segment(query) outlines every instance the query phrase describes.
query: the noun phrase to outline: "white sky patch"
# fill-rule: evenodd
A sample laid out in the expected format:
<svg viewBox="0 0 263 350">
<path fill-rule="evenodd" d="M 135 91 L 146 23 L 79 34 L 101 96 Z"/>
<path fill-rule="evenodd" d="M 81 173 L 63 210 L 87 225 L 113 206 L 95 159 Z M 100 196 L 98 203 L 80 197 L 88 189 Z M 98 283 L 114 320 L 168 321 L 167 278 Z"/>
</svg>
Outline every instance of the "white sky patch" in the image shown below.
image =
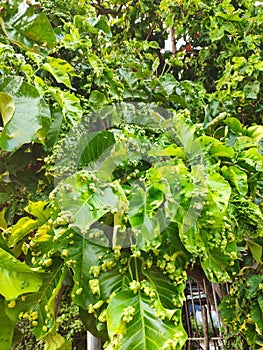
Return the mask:
<svg viewBox="0 0 263 350">
<path fill-rule="evenodd" d="M 169 51 L 173 50 L 171 48 L 171 38 L 169 34 L 167 41 L 166 39 L 165 41 L 165 45 L 164 49 L 165 51 Z M 176 49 L 179 50 L 181 46 L 186 44 L 185 40 L 182 38 L 180 38 L 176 43 Z"/>
</svg>

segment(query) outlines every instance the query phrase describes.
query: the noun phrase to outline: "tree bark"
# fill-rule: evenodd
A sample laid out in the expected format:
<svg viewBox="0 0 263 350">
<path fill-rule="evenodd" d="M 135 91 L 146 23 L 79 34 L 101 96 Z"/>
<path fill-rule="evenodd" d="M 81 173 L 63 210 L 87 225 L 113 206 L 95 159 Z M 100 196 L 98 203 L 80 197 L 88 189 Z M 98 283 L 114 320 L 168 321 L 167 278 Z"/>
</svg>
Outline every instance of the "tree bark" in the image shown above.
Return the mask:
<svg viewBox="0 0 263 350">
<path fill-rule="evenodd" d="M 170 28 L 170 34 L 171 46 L 172 54 L 175 58 L 177 52 L 175 38 L 175 31 L 173 26 L 171 27 Z"/>
</svg>

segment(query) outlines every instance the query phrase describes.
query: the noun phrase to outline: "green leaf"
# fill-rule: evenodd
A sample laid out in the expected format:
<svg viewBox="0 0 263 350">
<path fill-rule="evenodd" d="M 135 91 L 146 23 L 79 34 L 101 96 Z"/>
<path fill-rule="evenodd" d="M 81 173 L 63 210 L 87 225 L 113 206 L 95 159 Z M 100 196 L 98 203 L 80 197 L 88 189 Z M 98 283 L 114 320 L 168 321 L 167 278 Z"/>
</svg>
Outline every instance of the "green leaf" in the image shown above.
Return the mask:
<svg viewBox="0 0 263 350">
<path fill-rule="evenodd" d="M 261 308 L 258 302 L 254 302 L 252 305 L 251 310 L 251 318 L 257 325 L 258 329 L 263 329 L 263 313 Z"/>
<path fill-rule="evenodd" d="M 248 189 L 247 174 L 243 171 L 234 166 L 228 166 L 230 167 L 224 166 L 223 166 L 221 170 L 224 177 L 228 180 L 234 185 L 241 196 L 246 196 Z"/>
<path fill-rule="evenodd" d="M 259 142 L 259 141 L 263 140 L 263 126 L 261 125 L 256 125 L 248 128 L 247 131 L 248 136 L 252 138 L 255 142 Z"/>
<path fill-rule="evenodd" d="M 97 76 L 101 75 L 103 71 L 102 63 L 99 57 L 95 55 L 90 55 L 89 57 L 88 55 L 88 60 L 90 64 Z M 94 91 L 96 91 L 95 89 Z"/>
<path fill-rule="evenodd" d="M 11 247 L 13 246 L 21 240 L 27 235 L 32 232 L 38 227 L 41 225 L 37 222 L 37 221 L 27 217 L 23 217 L 14 225 L 8 230 L 6 231 L 8 235 L 7 242 L 8 246 Z"/>
<path fill-rule="evenodd" d="M 200 137 L 197 140 L 199 141 L 201 146 L 203 150 L 207 151 L 211 157 L 221 157 L 232 158 L 234 155 L 234 151 L 232 147 L 224 145 L 223 143 L 216 139 L 205 135 Z"/>
<path fill-rule="evenodd" d="M 256 275 L 251 275 L 248 279 L 246 285 L 246 291 L 245 289 L 246 294 L 246 298 L 249 299 L 254 298 L 256 294 L 257 294 L 259 289 L 259 285 L 263 282 L 263 277 L 262 275 L 254 274 Z"/>
<path fill-rule="evenodd" d="M 57 197 L 60 209 L 63 210 L 70 211 L 74 217 L 73 225 L 79 228 L 80 230 L 84 230 L 89 227 L 105 214 L 112 209 L 122 212 L 125 208 L 124 202 L 127 202 L 126 197 L 120 185 L 116 181 L 111 184 L 104 183 L 100 183 L 98 177 L 96 181 L 92 180 L 91 178 L 87 179 L 87 174 L 84 172 L 79 172 L 74 175 L 66 179 L 59 187 L 57 193 Z"/>
<path fill-rule="evenodd" d="M 91 105 L 94 109 L 103 107 L 106 103 L 106 98 L 104 94 L 99 91 L 95 90 L 93 90 L 90 95 L 89 100 L 89 101 Z"/>
<path fill-rule="evenodd" d="M 176 87 L 178 87 L 178 82 L 174 77 L 172 74 L 165 74 L 164 76 L 160 78 L 160 81 L 161 85 L 166 93 L 168 94 L 166 95 L 171 95 Z"/>
<path fill-rule="evenodd" d="M 120 348 L 123 350 L 133 350 L 137 349 L 144 350 L 156 350 L 167 349 L 169 344 L 176 350 L 181 349 L 186 339 L 186 333 L 181 325 L 175 326 L 174 322 L 166 319 L 162 320 L 156 317 L 156 309 L 152 306 L 150 301 L 140 293 L 134 295 L 133 292 L 125 291 L 116 294 L 110 301 L 107 311 L 107 320 L 109 337 L 113 342 L 116 338 L 118 346 L 115 348 Z M 124 322 L 124 312 L 128 307 L 133 307 L 134 313 L 130 322 Z"/>
<path fill-rule="evenodd" d="M 6 208 L 3 208 L 0 213 L 0 229 L 5 230 L 7 227 L 7 223 L 5 217 L 6 212 Z"/>
<path fill-rule="evenodd" d="M 12 117 L 14 113 L 15 109 L 14 101 L 12 97 L 12 96 L 9 95 L 3 92 L 0 92 L 0 115 L 2 119 L 4 127 Z"/>
<path fill-rule="evenodd" d="M 251 252 L 253 257 L 258 264 L 259 262 L 260 264 L 261 260 L 263 249 L 262 245 L 259 244 L 252 240 L 248 239 L 246 241 L 249 248 Z"/>
<path fill-rule="evenodd" d="M 5 309 L 2 298 L 0 301 L 0 316 L 1 314 L 0 321 L 0 344 L 1 350 L 9 350 L 11 349 L 12 341 L 14 330 L 14 322 L 10 320 L 10 318 L 6 315 L 5 310 Z"/>
<path fill-rule="evenodd" d="M 127 274 L 120 273 L 119 269 L 122 268 L 121 264 L 116 261 L 113 263 L 117 265 L 109 269 L 101 270 L 99 276 L 98 276 L 100 292 L 99 295 L 94 295 L 90 298 L 86 300 L 85 305 L 88 302 L 92 302 L 95 300 L 108 300 L 112 294 L 120 291 L 127 285 L 130 280 L 128 280 Z M 84 323 L 87 330 L 97 337 L 104 341 L 108 340 L 107 324 L 99 319 L 100 312 L 90 313 L 88 311 L 81 308 L 80 313 L 81 318 Z M 101 264 L 107 261 L 112 261 L 108 259 L 114 259 L 112 252 L 111 255 L 105 255 L 105 259 L 100 260 L 98 267 L 101 268 Z M 80 300 L 77 296 L 75 300 L 79 305 L 84 298 L 84 296 L 80 296 Z M 99 263 L 96 259 L 89 259 L 89 263 L 88 266 L 93 263 Z M 105 312 L 105 308 L 107 304 L 102 306 L 102 312 Z M 101 249 L 101 254 L 105 254 L 105 250 Z M 93 279 L 93 276 L 89 275 L 88 278 Z M 88 282 L 88 279 L 85 280 Z"/>
<path fill-rule="evenodd" d="M 52 28 L 51 24 L 47 18 L 46 14 L 42 13 L 34 13 L 34 6 L 30 5 L 23 1 L 23 6 L 17 6 L 17 13 L 10 18 L 11 19 L 4 24 L 2 21 L 2 28 L 4 32 L 10 40 L 19 46 L 25 49 L 31 48 L 36 44 L 47 46 L 50 49 L 54 47 L 56 43 L 56 39 L 55 34 Z"/>
<path fill-rule="evenodd" d="M 23 77 L 9 77 L 5 78 L 0 81 L 0 89 L 13 97 L 15 105 L 15 112 L 13 116 L 5 126 L 0 137 L 0 147 L 5 150 L 11 152 L 16 150 L 24 144 L 35 140 L 43 143 L 49 126 L 50 113 L 45 102 L 39 95 L 35 87 L 23 81 Z"/>
<path fill-rule="evenodd" d="M 154 73 L 156 71 L 160 64 L 159 58 L 158 57 L 153 61 L 152 66 L 152 72 Z"/>
<path fill-rule="evenodd" d="M 36 217 L 38 220 L 39 225 L 41 225 L 45 223 L 50 217 L 52 209 L 48 206 L 48 202 L 44 201 L 40 201 L 36 202 L 29 201 L 28 205 L 25 207 L 25 211 L 30 214 Z"/>
<path fill-rule="evenodd" d="M 104 256 L 107 250 L 107 247 L 103 246 L 104 244 L 99 245 L 93 242 L 89 236 L 90 232 L 85 234 L 81 234 L 75 231 L 71 231 L 71 241 L 68 240 L 67 245 L 64 244 L 61 250 L 68 253 L 63 256 L 67 265 L 72 267 L 73 275 L 73 279 L 75 283 L 72 291 L 73 301 L 87 311 L 89 305 L 95 302 L 98 298 L 100 294 L 93 293 L 91 288 L 89 286 L 89 281 L 95 278 L 90 274 L 90 270 L 92 266 L 99 266 L 99 256 Z"/>
<path fill-rule="evenodd" d="M 31 202 L 25 207 L 25 211 L 37 218 L 37 220 L 33 220 L 32 218 L 27 217 L 23 217 L 18 220 L 16 224 L 7 229 L 5 233 L 7 237 L 7 244 L 11 247 L 13 246 L 21 240 L 27 235 L 35 231 L 39 227 L 45 223 L 49 218 L 51 209 L 47 206 L 47 202 L 40 201 L 38 202 Z"/>
<path fill-rule="evenodd" d="M 229 126 L 232 131 L 236 133 L 241 133 L 241 135 L 244 131 L 244 130 L 240 121 L 236 118 L 230 117 L 229 116 L 222 122 L 228 126 Z"/>
<path fill-rule="evenodd" d="M 37 292 L 42 284 L 42 278 L 41 274 L 37 273 L 32 270 L 25 264 L 16 259 L 10 254 L 0 248 L 0 280 L 1 278 L 0 293 L 8 300 L 16 299 L 19 295 L 24 294 L 30 292 Z"/>
<path fill-rule="evenodd" d="M 164 309 L 168 309 L 173 310 L 176 308 L 174 303 L 177 303 L 177 308 L 180 308 L 183 304 L 184 298 L 184 294 L 183 292 L 185 288 L 185 283 L 179 283 L 175 286 L 171 280 L 165 275 L 162 272 L 159 268 L 153 267 L 142 271 L 145 276 L 150 283 L 152 288 L 156 289 L 161 304 Z M 178 278 L 180 278 L 180 272 L 178 272 Z"/>
<path fill-rule="evenodd" d="M 132 230 L 136 230 L 139 234 L 135 234 L 136 238 L 136 242 L 137 246 L 141 249 L 146 249 L 147 245 L 151 241 L 160 233 L 160 224 L 158 219 L 155 214 L 155 212 L 163 202 L 164 198 L 162 191 L 161 191 L 153 186 L 150 187 L 145 190 L 137 184 L 137 188 L 135 192 L 131 197 L 129 201 L 129 212 L 127 216 L 131 225 Z"/>
<path fill-rule="evenodd" d="M 260 152 L 258 148 L 250 148 L 249 150 L 243 151 L 238 159 L 238 162 L 241 166 L 250 171 L 261 172 L 262 174 L 263 170 L 263 156 Z"/>
<path fill-rule="evenodd" d="M 212 32 L 211 30 L 210 37 L 210 38 L 212 42 L 220 40 L 224 37 L 225 33 L 225 29 L 224 26 L 220 26 L 222 27 L 216 27 Z"/>
<path fill-rule="evenodd" d="M 48 148 L 52 148 L 59 140 L 61 134 L 63 123 L 63 117 L 62 108 L 58 107 L 57 109 L 54 108 L 51 112 L 51 121 L 50 126 L 46 139 L 46 145 Z"/>
<path fill-rule="evenodd" d="M 48 57 L 47 62 L 42 65 L 41 68 L 49 72 L 55 79 L 58 83 L 64 84 L 67 88 L 72 88 L 70 78 L 71 76 L 75 76 L 77 75 L 74 70 L 72 66 L 66 61 L 60 58 Z"/>
<path fill-rule="evenodd" d="M 6 312 L 12 321 L 17 322 L 18 318 L 22 320 L 27 319 L 32 322 L 33 331 L 37 339 L 42 339 L 50 334 L 54 334 L 55 328 L 55 312 L 56 298 L 60 291 L 68 269 L 63 268 L 63 262 L 60 260 L 52 262 L 54 263 L 49 268 L 49 273 L 42 273 L 43 281 L 41 288 L 33 293 L 28 294 L 24 296 L 20 296 L 16 301 L 16 305 L 12 308 L 6 307 Z M 33 323 L 34 320 L 37 323 Z"/>
<path fill-rule="evenodd" d="M 81 143 L 84 143 L 86 146 L 81 154 L 80 160 L 79 164 L 83 167 L 84 166 L 86 166 L 92 162 L 99 159 L 99 158 L 104 156 L 106 152 L 108 152 L 111 148 L 111 146 L 115 143 L 115 139 L 113 133 L 108 131 L 103 131 L 99 132 L 89 133 L 82 138 Z"/>
<path fill-rule="evenodd" d="M 69 340 L 65 340 L 60 334 L 50 334 L 46 337 L 45 338 L 45 350 L 70 350 L 72 349 L 72 345 L 70 341 Z"/>
<path fill-rule="evenodd" d="M 203 257 L 201 261 L 201 265 L 205 273 L 210 281 L 218 283 L 223 283 L 230 279 L 230 275 L 228 269 L 229 264 L 232 259 L 229 256 L 226 252 L 214 247 L 211 248 L 206 250 Z M 235 271 L 236 273 L 239 271 Z M 235 267 L 234 270 L 236 270 Z"/>
<path fill-rule="evenodd" d="M 220 174 L 216 173 L 211 173 L 213 174 L 208 174 L 209 194 L 210 195 L 212 200 L 216 206 L 218 211 L 221 212 L 221 215 L 225 212 L 228 206 L 229 201 L 231 193 L 231 187 L 229 184 Z"/>
<path fill-rule="evenodd" d="M 69 121 L 71 125 L 75 125 L 77 123 L 81 120 L 83 114 L 83 110 L 80 104 L 79 98 L 73 94 L 67 91 L 64 91 L 58 88 L 51 88 L 49 91 L 57 102 L 61 108 L 61 113 L 59 109 L 55 111 L 53 110 L 54 114 L 58 120 L 54 120 L 51 126 L 52 128 L 50 131 L 49 135 L 59 133 L 61 130 L 62 116 Z M 57 130 L 54 128 L 57 127 Z"/>
<path fill-rule="evenodd" d="M 110 37 L 112 36 L 111 29 L 106 16 L 99 16 L 95 24 L 94 25 L 95 28 L 101 30 Z"/>
<path fill-rule="evenodd" d="M 258 144 L 251 138 L 247 136 L 240 136 L 236 141 L 234 147 L 235 151 L 240 151 L 255 147 L 258 147 Z"/>
<path fill-rule="evenodd" d="M 185 246 L 183 245 L 179 236 L 178 227 L 176 223 L 175 222 L 171 222 L 167 228 L 162 232 L 163 238 L 162 242 L 163 242 L 161 247 L 160 248 L 164 253 L 174 257 L 175 258 L 173 262 L 175 266 L 186 266 L 191 259 L 191 254 L 187 251 Z"/>
<path fill-rule="evenodd" d="M 249 99 L 253 99 L 256 100 L 260 91 L 260 83 L 257 79 L 256 81 L 247 83 L 244 87 L 243 92 L 244 90 L 245 97 Z"/>
</svg>

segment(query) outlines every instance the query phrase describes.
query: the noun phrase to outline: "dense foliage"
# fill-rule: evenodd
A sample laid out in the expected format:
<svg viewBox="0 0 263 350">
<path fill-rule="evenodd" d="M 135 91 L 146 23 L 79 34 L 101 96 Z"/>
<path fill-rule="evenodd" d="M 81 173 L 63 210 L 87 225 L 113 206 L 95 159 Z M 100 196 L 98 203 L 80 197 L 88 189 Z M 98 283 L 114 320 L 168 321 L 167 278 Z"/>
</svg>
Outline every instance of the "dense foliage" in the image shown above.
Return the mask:
<svg viewBox="0 0 263 350">
<path fill-rule="evenodd" d="M 233 334 L 242 335 L 252 349 L 261 349 L 263 345 L 263 270 L 262 266 L 263 232 L 262 198 L 263 176 L 262 75 L 262 6 L 255 6 L 253 1 L 149 0 L 125 1 L 40 1 L 5 0 L 0 3 L 0 112 L 1 116 L 0 155 L 0 305 L 1 312 L 0 343 L 3 350 L 10 349 L 16 324 L 24 320 L 30 322 L 35 338 L 44 341 L 46 350 L 71 349 L 71 342 L 58 333 L 57 315 L 64 290 L 71 289 L 72 304 L 79 307 L 82 320 L 88 330 L 102 339 L 107 350 L 116 349 L 181 349 L 187 338 L 181 318 L 187 275 L 196 276 L 196 271 L 212 283 L 230 283 L 230 292 L 221 302 L 220 307 L 224 323 Z M 167 38 L 171 43 L 172 51 L 164 50 Z"/>
</svg>

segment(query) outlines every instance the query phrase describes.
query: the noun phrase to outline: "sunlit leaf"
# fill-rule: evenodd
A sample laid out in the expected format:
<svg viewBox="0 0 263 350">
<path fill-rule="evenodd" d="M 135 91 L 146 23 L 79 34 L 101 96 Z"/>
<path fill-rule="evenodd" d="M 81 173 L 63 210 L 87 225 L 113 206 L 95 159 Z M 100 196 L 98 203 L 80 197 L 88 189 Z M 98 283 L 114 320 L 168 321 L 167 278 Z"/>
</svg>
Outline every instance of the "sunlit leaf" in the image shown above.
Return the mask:
<svg viewBox="0 0 263 350">
<path fill-rule="evenodd" d="M 0 321 L 0 346 L 2 350 L 10 350 L 11 348 L 14 330 L 14 328 L 15 322 L 11 321 L 5 312 L 5 308 L 3 302 L 3 300 L 0 300 L 0 312 L 1 316 Z"/>
<path fill-rule="evenodd" d="M 59 261 L 55 261 L 49 269 L 49 273 L 42 273 L 43 283 L 41 287 L 33 293 L 22 296 L 17 299 L 14 307 L 12 308 L 6 307 L 6 312 L 10 319 L 15 322 L 20 318 L 21 320 L 30 318 L 29 320 L 34 328 L 34 333 L 39 339 L 45 337 L 49 334 L 53 334 L 55 329 L 56 298 L 61 289 L 64 278 L 67 271 Z"/>
<path fill-rule="evenodd" d="M 49 124 L 50 113 L 45 102 L 43 100 L 39 95 L 37 90 L 31 85 L 23 81 L 23 77 L 11 77 L 5 78 L 0 81 L 0 87 L 2 91 L 7 93 L 13 97 L 15 106 L 15 113 L 5 126 L 0 137 L 0 147 L 5 150 L 10 151 L 14 151 L 26 143 L 36 140 L 44 143 L 44 138 L 48 128 Z"/>
<path fill-rule="evenodd" d="M 248 188 L 247 178 L 247 174 L 243 171 L 234 166 L 231 166 L 227 167 L 225 165 L 222 169 L 222 173 L 225 178 L 233 183 L 240 195 L 244 196 L 247 194 Z"/>
<path fill-rule="evenodd" d="M 0 279 L 1 277 L 0 293 L 8 300 L 16 299 L 19 295 L 24 294 L 30 292 L 37 292 L 42 284 L 42 277 L 40 273 L 35 272 L 26 265 L 15 258 L 10 254 L 0 248 Z"/>
<path fill-rule="evenodd" d="M 151 305 L 149 300 L 139 293 L 135 295 L 131 292 L 125 290 L 124 292 L 118 293 L 112 298 L 107 309 L 108 332 L 111 340 L 117 338 L 122 350 L 134 350 L 138 348 L 146 350 L 150 349 L 155 350 L 165 349 L 165 344 L 172 344 L 173 348 L 180 350 L 186 339 L 186 336 L 183 327 L 176 327 L 174 323 L 168 320 L 161 320 L 160 318 L 156 318 L 156 310 Z M 126 309 L 130 307 L 133 307 L 134 313 L 129 322 L 125 322 L 124 317 L 125 308 Z"/>
<path fill-rule="evenodd" d="M 17 13 L 6 22 L 2 24 L 3 29 L 8 38 L 18 45 L 24 48 L 32 48 L 36 44 L 47 46 L 48 48 L 52 48 L 55 46 L 56 40 L 55 34 L 49 21 L 45 13 L 35 13 L 35 7 L 29 4 L 25 1 L 21 1 L 20 6 L 17 6 Z"/>
<path fill-rule="evenodd" d="M 48 58 L 47 62 L 43 64 L 41 68 L 44 69 L 50 73 L 55 79 L 58 83 L 62 83 L 69 88 L 73 87 L 71 85 L 70 76 L 75 76 L 76 74 L 72 66 L 66 61 L 60 58 L 48 57 Z"/>
<path fill-rule="evenodd" d="M 0 92 L 0 115 L 2 119 L 3 123 L 3 125 L 6 125 L 7 123 L 12 117 L 15 110 L 14 102 L 12 97 L 9 95 L 3 92 Z"/>
</svg>

